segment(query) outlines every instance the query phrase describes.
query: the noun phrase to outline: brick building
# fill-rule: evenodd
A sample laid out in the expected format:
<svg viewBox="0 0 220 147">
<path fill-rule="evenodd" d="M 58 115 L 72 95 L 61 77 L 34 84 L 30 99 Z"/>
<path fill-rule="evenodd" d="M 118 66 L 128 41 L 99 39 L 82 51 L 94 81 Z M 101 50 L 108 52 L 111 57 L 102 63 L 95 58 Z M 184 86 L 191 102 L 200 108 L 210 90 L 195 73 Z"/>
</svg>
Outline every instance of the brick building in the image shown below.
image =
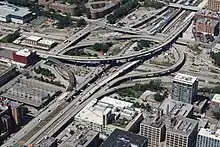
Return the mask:
<svg viewBox="0 0 220 147">
<path fill-rule="evenodd" d="M 75 12 L 76 5 L 73 4 L 71 5 L 64 3 L 62 2 L 64 1 L 50 0 L 38 0 L 38 4 L 41 6 L 42 6 L 47 10 L 53 9 L 55 12 L 59 12 L 70 15 L 74 15 L 74 10 Z"/>
</svg>

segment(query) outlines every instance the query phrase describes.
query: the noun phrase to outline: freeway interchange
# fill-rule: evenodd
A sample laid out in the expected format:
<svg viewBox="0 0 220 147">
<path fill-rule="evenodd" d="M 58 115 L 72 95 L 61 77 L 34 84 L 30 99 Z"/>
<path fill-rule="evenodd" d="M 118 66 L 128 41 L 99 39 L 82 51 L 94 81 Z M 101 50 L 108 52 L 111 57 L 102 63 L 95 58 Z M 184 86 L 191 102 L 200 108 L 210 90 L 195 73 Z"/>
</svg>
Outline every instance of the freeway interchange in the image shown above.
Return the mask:
<svg viewBox="0 0 220 147">
<path fill-rule="evenodd" d="M 139 30 L 135 28 L 127 29 L 129 28 L 119 28 L 107 25 L 100 22 L 100 26 L 97 26 L 97 22 L 89 24 L 85 28 L 68 38 L 68 42 L 60 45 L 48 52 L 36 52 L 43 60 L 48 60 L 61 67 L 67 73 L 69 85 L 66 90 L 70 93 L 62 100 L 57 100 L 47 108 L 27 125 L 7 141 L 3 146 L 12 146 L 20 141 L 24 141 L 26 145 L 33 144 L 37 144 L 40 140 L 46 136 L 56 136 L 68 125 L 74 120 L 74 116 L 93 99 L 102 97 L 119 89 L 127 86 L 122 84 L 120 88 L 120 83 L 130 80 L 146 78 L 159 77 L 170 74 L 180 69 L 184 64 L 186 60 L 186 56 L 183 50 L 175 45 L 180 37 L 189 26 L 193 20 L 194 13 L 190 13 L 185 19 L 183 23 L 174 31 L 168 35 L 159 35 L 159 33 L 154 35 L 149 34 L 145 31 Z M 123 54 L 119 55 L 91 57 L 73 56 L 65 55 L 64 53 L 70 50 L 75 50 L 93 45 L 100 42 L 112 42 L 120 40 L 152 40 L 159 43 L 155 46 L 154 46 L 149 49 L 144 51 L 140 51 L 130 54 Z M 142 73 L 127 74 L 145 61 L 174 47 L 178 55 L 178 61 L 173 65 L 161 70 Z M 77 83 L 74 73 L 65 66 L 64 62 L 70 62 L 76 64 L 95 64 L 99 65 L 91 75 L 91 76 L 78 86 Z M 86 41 L 81 41 L 85 38 L 94 30 L 105 27 L 116 32 L 125 33 L 126 35 L 121 37 L 119 36 L 109 39 Z M 117 70 L 109 74 L 104 74 L 117 63 L 122 63 Z M 183 7 L 180 9 L 192 9 L 196 11 L 198 10 L 193 7 Z M 186 10 L 183 10 L 178 17 L 182 17 Z M 169 30 L 173 26 L 168 26 L 165 31 Z M 180 7 L 180 5 L 173 5 L 170 7 Z M 104 64 L 108 65 L 103 67 Z M 177 20 L 175 20 L 174 26 Z M 182 42 L 187 43 L 182 40 Z"/>
</svg>

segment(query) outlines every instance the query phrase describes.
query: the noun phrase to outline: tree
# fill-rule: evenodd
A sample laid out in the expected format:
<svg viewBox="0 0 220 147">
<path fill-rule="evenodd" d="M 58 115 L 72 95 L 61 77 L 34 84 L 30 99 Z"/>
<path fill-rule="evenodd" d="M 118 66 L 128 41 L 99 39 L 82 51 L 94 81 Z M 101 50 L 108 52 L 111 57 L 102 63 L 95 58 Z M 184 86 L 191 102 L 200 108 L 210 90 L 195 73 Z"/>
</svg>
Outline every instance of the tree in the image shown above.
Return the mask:
<svg viewBox="0 0 220 147">
<path fill-rule="evenodd" d="M 80 19 L 78 20 L 77 21 L 77 27 L 82 27 L 88 24 L 87 23 L 85 20 L 86 19 Z"/>
<path fill-rule="evenodd" d="M 161 95 L 159 94 L 161 93 L 156 93 L 154 96 L 154 100 L 158 101 L 159 102 L 163 101 L 164 99 L 165 98 Z"/>
<path fill-rule="evenodd" d="M 107 19 L 110 24 L 115 24 L 116 23 L 116 19 L 114 15 L 112 14 L 111 14 L 107 16 Z"/>
</svg>

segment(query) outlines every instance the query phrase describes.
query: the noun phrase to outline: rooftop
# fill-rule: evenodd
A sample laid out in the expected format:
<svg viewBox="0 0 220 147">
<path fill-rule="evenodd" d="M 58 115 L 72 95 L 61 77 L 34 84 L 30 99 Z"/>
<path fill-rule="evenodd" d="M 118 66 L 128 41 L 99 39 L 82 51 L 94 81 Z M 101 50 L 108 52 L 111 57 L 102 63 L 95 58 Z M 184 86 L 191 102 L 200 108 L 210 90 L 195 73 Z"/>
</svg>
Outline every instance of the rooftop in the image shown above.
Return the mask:
<svg viewBox="0 0 220 147">
<path fill-rule="evenodd" d="M 24 49 L 17 51 L 16 54 L 22 56 L 28 57 L 31 53 L 32 52 L 28 49 Z"/>
<path fill-rule="evenodd" d="M 129 109 L 130 108 L 131 108 L 133 104 L 131 103 L 119 100 L 107 97 L 102 98 L 104 99 L 98 100 L 96 99 L 91 101 L 88 105 L 87 105 L 77 114 L 75 118 L 82 119 L 80 120 L 88 121 L 101 125 L 103 125 L 103 116 L 104 114 L 109 112 L 110 111 L 111 113 L 125 113 L 129 115 L 131 115 L 135 114 L 133 110 Z M 118 112 L 118 108 L 121 111 L 119 112 Z"/>
<path fill-rule="evenodd" d="M 42 39 L 37 42 L 42 44 L 51 46 L 52 45 L 56 42 L 55 41 L 47 39 Z"/>
<path fill-rule="evenodd" d="M 13 15 L 21 17 L 23 17 L 31 13 L 28 8 L 20 7 L 19 7 L 12 5 L 4 3 L 0 3 L 0 16 L 1 16 L 5 17 L 9 15 Z"/>
<path fill-rule="evenodd" d="M 171 115 L 179 115 L 187 117 L 193 110 L 193 105 L 186 103 L 178 101 L 176 101 L 172 99 L 165 99 L 165 100 L 161 105 L 159 108 L 162 109 L 164 114 L 167 114 L 167 110 Z"/>
<path fill-rule="evenodd" d="M 130 132 L 121 130 L 119 129 L 115 129 L 113 133 L 102 143 L 100 147 L 147 147 L 147 138 L 143 136 L 138 135 Z"/>
<path fill-rule="evenodd" d="M 174 81 L 183 83 L 188 84 L 192 84 L 198 80 L 198 78 L 193 76 L 188 75 L 180 73 L 179 73 L 174 77 Z"/>
<path fill-rule="evenodd" d="M 164 127 L 165 123 L 164 125 L 165 119 L 165 115 L 160 114 L 163 112 L 160 110 L 158 110 L 158 112 L 151 113 L 147 113 L 146 118 L 145 116 L 144 120 L 140 123 L 143 124 L 154 127 L 159 128 L 160 128 Z"/>
<path fill-rule="evenodd" d="M 47 147 L 51 145 L 52 144 L 57 141 L 55 138 L 51 137 L 46 137 L 44 138 L 37 144 L 41 147 Z"/>
<path fill-rule="evenodd" d="M 197 131 L 198 127 L 198 121 L 193 119 L 187 118 L 183 116 L 177 116 L 177 118 L 173 119 L 175 120 L 170 119 L 170 125 L 171 126 L 167 127 L 167 131 L 174 133 L 180 134 L 182 135 L 189 136 L 193 131 L 195 128 Z"/>
<path fill-rule="evenodd" d="M 212 130 L 208 128 L 201 128 L 198 134 L 199 135 L 203 136 L 217 140 L 220 140 L 220 129 L 217 130 L 213 132 L 214 131 L 210 131 Z"/>
<path fill-rule="evenodd" d="M 216 103 L 220 103 L 220 94 L 215 94 L 211 101 Z"/>
<path fill-rule="evenodd" d="M 59 146 L 62 147 L 87 147 L 87 146 L 99 133 L 92 130 L 88 130 L 90 131 L 85 131 L 78 133 L 76 132 L 74 135 L 67 139 L 67 141 L 66 141 Z"/>
<path fill-rule="evenodd" d="M 36 36 L 30 36 L 25 39 L 29 40 L 34 41 L 36 42 L 40 40 L 41 39 L 43 38 Z"/>
</svg>

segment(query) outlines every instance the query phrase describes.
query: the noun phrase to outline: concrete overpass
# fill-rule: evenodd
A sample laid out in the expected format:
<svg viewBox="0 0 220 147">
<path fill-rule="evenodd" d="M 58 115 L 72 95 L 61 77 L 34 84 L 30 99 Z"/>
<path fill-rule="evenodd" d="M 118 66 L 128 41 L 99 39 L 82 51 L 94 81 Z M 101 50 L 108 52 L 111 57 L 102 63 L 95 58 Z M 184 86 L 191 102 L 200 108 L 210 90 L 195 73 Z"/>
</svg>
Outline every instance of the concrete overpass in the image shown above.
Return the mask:
<svg viewBox="0 0 220 147">
<path fill-rule="evenodd" d="M 52 57 L 58 59 L 70 61 L 74 62 L 87 63 L 91 63 L 96 62 L 94 63 L 101 62 L 112 61 L 128 59 L 146 56 L 149 56 L 164 49 L 165 47 L 169 46 L 175 42 L 179 36 L 189 25 L 193 16 L 189 16 L 186 22 L 180 26 L 180 29 L 175 31 L 167 37 L 163 43 L 158 46 L 157 46 L 146 51 L 142 51 L 132 54 L 122 56 L 124 55 L 117 56 L 119 55 L 114 56 L 110 56 L 92 57 L 82 57 L 76 56 L 58 55 L 44 53 L 40 53 L 40 56 L 45 58 L 50 57 Z"/>
<path fill-rule="evenodd" d="M 181 8 L 181 9 L 193 11 L 197 12 L 197 11 L 201 10 L 201 8 L 194 6 L 186 6 L 181 4 L 173 3 L 169 3 L 169 7 L 177 8 Z"/>
<path fill-rule="evenodd" d="M 68 82 L 69 80 L 69 84 L 67 88 L 67 92 L 68 91 L 74 90 L 73 89 L 76 84 L 76 80 L 75 76 L 70 69 L 67 68 L 65 64 L 58 60 L 54 58 L 48 57 L 50 58 L 47 58 L 48 61 L 52 61 L 51 62 L 56 64 L 57 65 L 65 71 L 66 71 L 69 77 Z"/>
</svg>

